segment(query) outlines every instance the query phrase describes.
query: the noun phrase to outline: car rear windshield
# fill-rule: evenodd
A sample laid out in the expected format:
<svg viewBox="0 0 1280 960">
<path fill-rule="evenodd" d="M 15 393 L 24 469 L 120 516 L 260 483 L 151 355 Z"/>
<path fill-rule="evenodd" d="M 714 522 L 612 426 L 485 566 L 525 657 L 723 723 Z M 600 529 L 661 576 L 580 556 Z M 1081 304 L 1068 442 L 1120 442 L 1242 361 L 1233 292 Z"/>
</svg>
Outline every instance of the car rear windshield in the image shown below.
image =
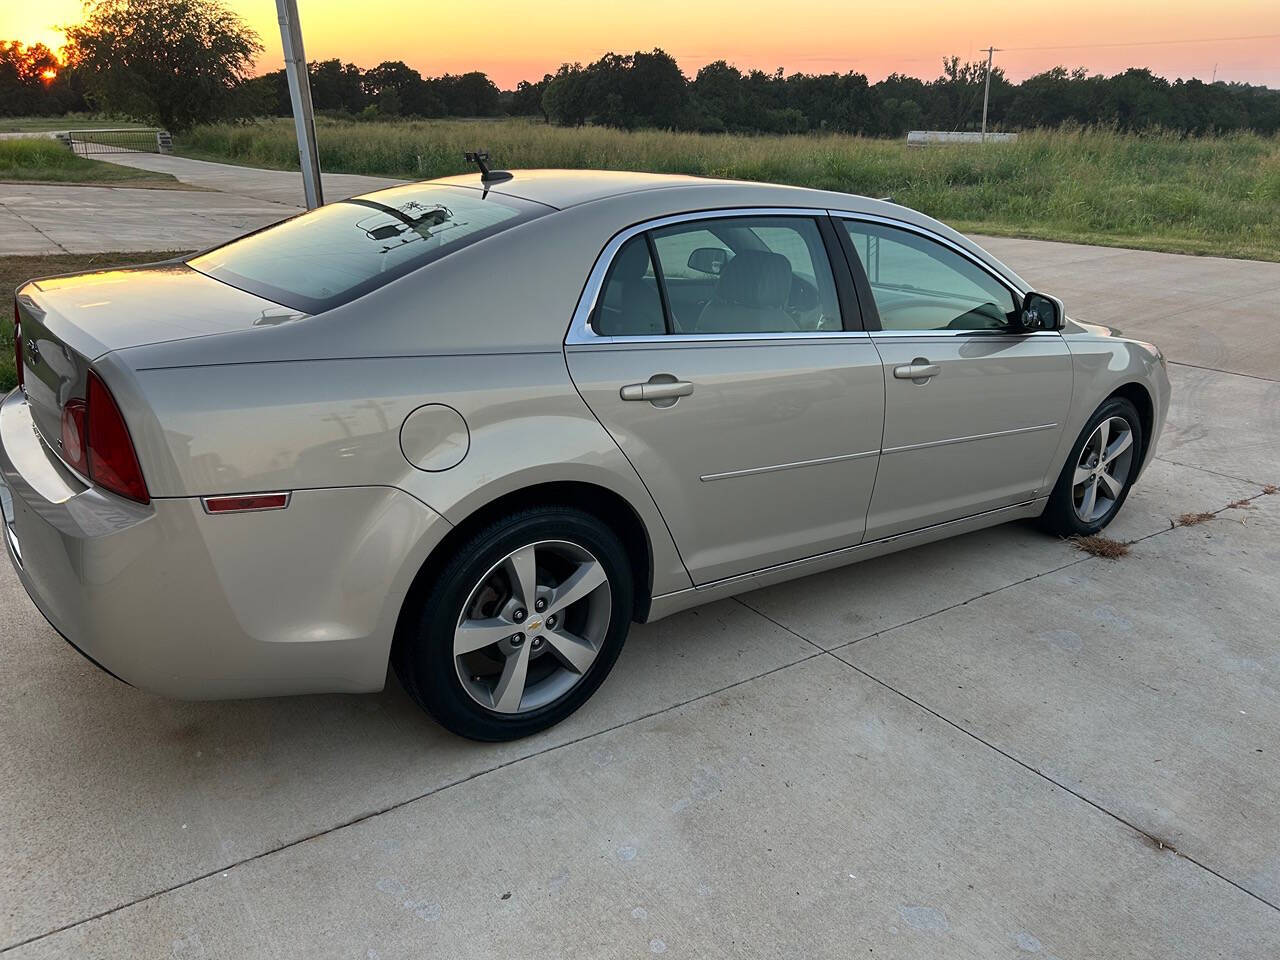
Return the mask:
<svg viewBox="0 0 1280 960">
<path fill-rule="evenodd" d="M 543 204 L 462 187 L 412 184 L 326 205 L 269 227 L 192 258 L 187 264 L 203 274 L 312 315 L 339 306 L 449 253 L 553 210 Z"/>
</svg>

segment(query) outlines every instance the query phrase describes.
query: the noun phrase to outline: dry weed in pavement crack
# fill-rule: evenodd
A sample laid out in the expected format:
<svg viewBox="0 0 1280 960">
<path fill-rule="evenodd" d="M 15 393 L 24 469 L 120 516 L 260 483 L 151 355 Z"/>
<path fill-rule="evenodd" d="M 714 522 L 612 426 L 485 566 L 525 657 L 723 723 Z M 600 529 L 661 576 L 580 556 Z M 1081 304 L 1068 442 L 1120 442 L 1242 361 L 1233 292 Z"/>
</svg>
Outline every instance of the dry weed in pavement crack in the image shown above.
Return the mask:
<svg viewBox="0 0 1280 960">
<path fill-rule="evenodd" d="M 1096 557 L 1114 560 L 1130 553 L 1129 544 L 1099 535 L 1070 537 L 1069 541 L 1077 548 Z"/>
</svg>

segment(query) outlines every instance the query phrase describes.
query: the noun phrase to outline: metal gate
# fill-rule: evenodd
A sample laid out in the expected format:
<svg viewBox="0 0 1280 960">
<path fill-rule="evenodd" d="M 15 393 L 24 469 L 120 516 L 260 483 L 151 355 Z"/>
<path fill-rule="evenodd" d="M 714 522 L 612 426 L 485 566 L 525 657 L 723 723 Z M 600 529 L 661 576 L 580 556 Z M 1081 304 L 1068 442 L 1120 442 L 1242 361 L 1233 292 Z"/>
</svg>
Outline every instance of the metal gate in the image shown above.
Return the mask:
<svg viewBox="0 0 1280 960">
<path fill-rule="evenodd" d="M 152 153 L 170 153 L 172 148 L 171 137 L 165 130 L 135 129 L 76 130 L 61 134 L 57 137 L 78 155 L 85 156 L 139 152 Z"/>
</svg>

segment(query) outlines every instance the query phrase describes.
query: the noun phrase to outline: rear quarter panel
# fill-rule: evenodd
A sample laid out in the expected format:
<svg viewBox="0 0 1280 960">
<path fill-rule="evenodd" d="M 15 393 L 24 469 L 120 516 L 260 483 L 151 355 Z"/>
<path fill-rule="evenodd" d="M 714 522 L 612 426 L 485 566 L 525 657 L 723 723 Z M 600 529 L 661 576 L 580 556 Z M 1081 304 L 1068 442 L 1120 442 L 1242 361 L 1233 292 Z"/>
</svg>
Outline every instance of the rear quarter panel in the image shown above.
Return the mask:
<svg viewBox="0 0 1280 960">
<path fill-rule="evenodd" d="M 385 486 L 406 491 L 454 525 L 502 495 L 543 482 L 578 481 L 605 487 L 631 504 L 647 529 L 653 554 L 653 588 L 656 594 L 689 586 L 689 579 L 652 499 L 621 451 L 583 403 L 569 379 L 562 352 L 556 351 L 440 357 L 373 357 L 117 371 L 122 403 L 140 415 L 132 421 L 139 454 L 153 497 L 190 497 L 262 491 Z M 465 458 L 451 469 L 430 472 L 411 465 L 401 447 L 401 427 L 410 413 L 427 403 L 451 406 L 465 419 L 470 438 Z"/>
</svg>

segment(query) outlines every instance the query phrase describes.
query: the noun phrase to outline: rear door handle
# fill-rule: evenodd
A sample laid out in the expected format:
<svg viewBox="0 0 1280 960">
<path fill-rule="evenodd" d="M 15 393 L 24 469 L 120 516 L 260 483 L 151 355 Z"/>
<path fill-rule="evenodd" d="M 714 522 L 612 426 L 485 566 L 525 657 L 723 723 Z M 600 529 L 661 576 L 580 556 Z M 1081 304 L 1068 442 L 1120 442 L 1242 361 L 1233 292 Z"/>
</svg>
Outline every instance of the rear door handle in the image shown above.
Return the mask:
<svg viewBox="0 0 1280 960">
<path fill-rule="evenodd" d="M 678 380 L 668 374 L 656 374 L 648 382 L 626 385 L 620 388 L 620 398 L 625 401 L 674 401 L 681 397 L 692 395 L 694 388 L 694 383 L 687 381 Z"/>
<path fill-rule="evenodd" d="M 895 366 L 893 373 L 896 379 L 909 379 L 916 383 L 926 383 L 930 378 L 940 375 L 941 369 L 938 364 L 928 362 L 925 358 L 916 358 L 911 364 Z"/>
</svg>

